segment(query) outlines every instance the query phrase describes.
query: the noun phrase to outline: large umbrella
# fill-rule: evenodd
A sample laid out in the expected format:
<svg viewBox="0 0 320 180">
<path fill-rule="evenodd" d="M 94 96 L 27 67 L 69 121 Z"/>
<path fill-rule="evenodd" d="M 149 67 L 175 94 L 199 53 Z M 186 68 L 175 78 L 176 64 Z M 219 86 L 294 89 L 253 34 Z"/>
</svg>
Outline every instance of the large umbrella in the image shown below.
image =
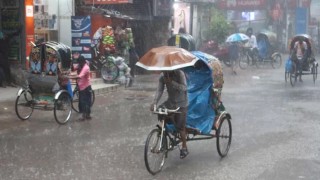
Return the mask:
<svg viewBox="0 0 320 180">
<path fill-rule="evenodd" d="M 236 33 L 234 34 L 233 34 L 227 37 L 226 42 L 232 42 L 230 43 L 235 42 L 242 42 L 250 39 L 248 36 L 242 33 Z"/>
<path fill-rule="evenodd" d="M 198 58 L 188 51 L 182 48 L 180 48 L 173 46 L 162 46 L 160 47 L 154 48 L 148 51 L 136 64 L 138 66 L 143 68 L 147 70 L 161 71 L 165 71 L 178 69 L 194 65 L 198 59 Z"/>
</svg>

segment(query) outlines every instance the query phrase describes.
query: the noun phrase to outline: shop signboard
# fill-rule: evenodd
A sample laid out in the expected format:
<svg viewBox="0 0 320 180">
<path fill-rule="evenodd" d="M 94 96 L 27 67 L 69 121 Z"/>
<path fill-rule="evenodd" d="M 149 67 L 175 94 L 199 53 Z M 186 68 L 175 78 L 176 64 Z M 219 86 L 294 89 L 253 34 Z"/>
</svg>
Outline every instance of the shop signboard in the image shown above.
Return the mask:
<svg viewBox="0 0 320 180">
<path fill-rule="evenodd" d="M 307 8 L 297 7 L 296 10 L 295 27 L 295 33 L 298 34 L 306 34 L 307 32 L 307 21 L 308 23 L 307 19 L 308 15 L 307 12 Z"/>
<path fill-rule="evenodd" d="M 100 4 L 118 4 L 131 3 L 134 1 L 132 0 L 85 0 L 85 4 L 91 4 L 89 5 Z"/>
<path fill-rule="evenodd" d="M 267 0 L 225 0 L 223 1 L 218 1 L 218 6 L 220 9 L 233 10 L 254 9 L 256 10 L 261 9 L 265 9 L 265 8 L 267 5 Z"/>
<path fill-rule="evenodd" d="M 15 32 L 20 28 L 19 17 L 19 9 L 17 8 L 13 9 L 7 9 L 2 11 L 1 14 L 1 26 L 5 34 L 10 34 Z M 14 36 L 11 40 L 9 45 L 8 45 L 10 48 L 8 54 L 8 59 L 12 61 L 18 61 L 20 58 L 20 36 Z"/>
<path fill-rule="evenodd" d="M 85 58 L 86 59 L 90 61 L 92 59 L 91 48 L 91 37 L 90 39 L 91 31 L 91 17 L 89 16 L 73 16 L 71 17 L 72 41 L 72 56 L 76 58 L 80 55 L 84 56 Z"/>
</svg>

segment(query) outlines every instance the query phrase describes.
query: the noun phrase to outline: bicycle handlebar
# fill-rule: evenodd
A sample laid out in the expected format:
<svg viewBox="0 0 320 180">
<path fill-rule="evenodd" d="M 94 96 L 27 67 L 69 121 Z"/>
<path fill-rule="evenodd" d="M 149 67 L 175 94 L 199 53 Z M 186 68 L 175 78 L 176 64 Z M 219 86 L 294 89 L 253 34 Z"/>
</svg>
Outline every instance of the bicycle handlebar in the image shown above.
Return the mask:
<svg viewBox="0 0 320 180">
<path fill-rule="evenodd" d="M 155 105 L 154 108 L 153 113 L 155 114 L 159 114 L 168 115 L 170 113 L 182 113 L 177 111 L 181 108 L 179 107 L 176 109 L 168 109 L 164 107 L 165 108 L 157 108 Z"/>
</svg>

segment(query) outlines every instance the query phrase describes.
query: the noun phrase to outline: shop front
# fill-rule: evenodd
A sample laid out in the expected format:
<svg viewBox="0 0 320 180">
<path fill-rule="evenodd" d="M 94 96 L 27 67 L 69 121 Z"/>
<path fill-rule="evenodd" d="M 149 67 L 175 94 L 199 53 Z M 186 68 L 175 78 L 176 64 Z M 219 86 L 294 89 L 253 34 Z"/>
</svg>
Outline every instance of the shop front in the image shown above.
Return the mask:
<svg viewBox="0 0 320 180">
<path fill-rule="evenodd" d="M 14 33 L 18 30 L 22 31 L 12 38 L 11 39 L 9 45 L 8 43 L 9 48 L 8 57 L 10 64 L 20 64 L 21 62 L 21 58 L 23 55 L 22 50 L 23 44 L 21 40 L 23 37 L 22 32 L 23 32 L 21 28 L 23 23 L 22 24 L 23 17 L 22 12 L 23 6 L 21 5 L 23 1 L 17 0 L 1 0 L 0 3 L 0 28 L 1 32 L 5 35 L 9 35 Z"/>
</svg>

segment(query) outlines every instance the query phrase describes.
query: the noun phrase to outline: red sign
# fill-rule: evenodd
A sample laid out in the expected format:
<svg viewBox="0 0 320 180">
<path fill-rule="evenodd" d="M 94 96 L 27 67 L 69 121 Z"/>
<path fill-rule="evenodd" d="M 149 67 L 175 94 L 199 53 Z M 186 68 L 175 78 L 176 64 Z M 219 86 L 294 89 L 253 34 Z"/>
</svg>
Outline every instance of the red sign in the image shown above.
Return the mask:
<svg viewBox="0 0 320 180">
<path fill-rule="evenodd" d="M 252 10 L 265 9 L 265 8 L 267 4 L 267 0 L 221 0 L 223 1 L 219 1 L 218 4 L 219 8 L 223 9 L 232 10 L 252 9 Z"/>
<path fill-rule="evenodd" d="M 91 4 L 89 5 L 100 4 L 119 4 L 128 3 L 132 3 L 133 0 L 85 0 L 85 4 Z"/>
</svg>

